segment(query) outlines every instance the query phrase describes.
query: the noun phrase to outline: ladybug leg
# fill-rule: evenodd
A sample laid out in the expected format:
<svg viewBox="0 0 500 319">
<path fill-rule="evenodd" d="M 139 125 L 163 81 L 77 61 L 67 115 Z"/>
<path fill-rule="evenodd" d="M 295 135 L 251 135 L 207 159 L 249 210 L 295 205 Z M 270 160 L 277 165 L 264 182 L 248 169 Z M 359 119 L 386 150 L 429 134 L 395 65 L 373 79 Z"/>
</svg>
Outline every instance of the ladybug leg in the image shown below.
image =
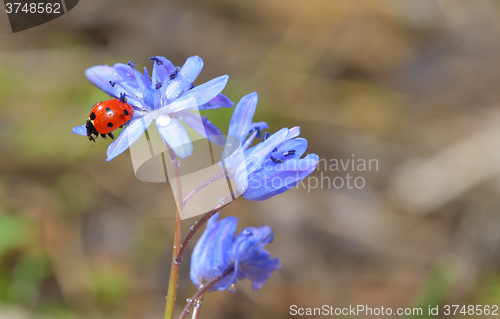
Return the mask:
<svg viewBox="0 0 500 319">
<path fill-rule="evenodd" d="M 103 139 L 106 139 L 106 134 L 100 134 Z"/>
<path fill-rule="evenodd" d="M 114 135 L 110 132 L 109 134 L 108 132 L 109 138 L 110 136 L 113 140 L 114 139 Z"/>
<path fill-rule="evenodd" d="M 126 95 L 125 93 L 120 93 L 119 101 L 123 103 L 126 103 L 127 102 Z"/>
</svg>

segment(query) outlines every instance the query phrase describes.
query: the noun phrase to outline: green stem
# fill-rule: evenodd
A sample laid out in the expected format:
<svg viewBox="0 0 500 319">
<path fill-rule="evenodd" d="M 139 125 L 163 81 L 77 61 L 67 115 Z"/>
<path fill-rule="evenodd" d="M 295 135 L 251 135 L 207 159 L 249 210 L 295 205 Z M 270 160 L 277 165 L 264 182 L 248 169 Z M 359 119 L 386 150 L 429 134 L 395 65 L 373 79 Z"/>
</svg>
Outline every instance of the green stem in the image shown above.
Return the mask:
<svg viewBox="0 0 500 319">
<path fill-rule="evenodd" d="M 177 208 L 174 230 L 174 237 L 172 261 L 167 294 L 165 313 L 164 319 L 173 319 L 174 315 L 178 284 L 180 267 L 180 263 L 175 262 L 182 245 L 182 219 L 181 217 L 183 212 L 182 195 L 182 190 L 180 178 L 180 173 L 177 158 L 172 149 L 165 143 L 168 149 L 173 167 L 176 188 L 176 192 L 175 192 Z"/>
</svg>

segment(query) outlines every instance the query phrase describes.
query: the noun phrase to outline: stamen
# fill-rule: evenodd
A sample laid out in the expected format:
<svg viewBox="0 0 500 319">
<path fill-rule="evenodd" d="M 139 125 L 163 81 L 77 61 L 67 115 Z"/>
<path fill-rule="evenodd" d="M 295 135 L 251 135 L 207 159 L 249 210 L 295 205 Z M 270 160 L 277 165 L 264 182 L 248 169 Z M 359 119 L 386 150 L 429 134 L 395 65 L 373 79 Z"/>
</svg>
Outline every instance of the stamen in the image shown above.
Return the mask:
<svg viewBox="0 0 500 319">
<path fill-rule="evenodd" d="M 156 57 L 150 57 L 149 60 L 155 61 L 158 65 L 162 65 L 164 63 Z"/>
<path fill-rule="evenodd" d="M 275 163 L 283 163 L 283 160 L 281 159 L 277 159 L 271 156 L 270 159 Z"/>
<path fill-rule="evenodd" d="M 162 87 L 162 83 L 158 83 L 155 85 L 155 89 L 158 89 Z"/>
<path fill-rule="evenodd" d="M 132 61 L 130 61 L 127 63 L 131 68 L 135 68 L 136 65 L 137 64 Z"/>
<path fill-rule="evenodd" d="M 266 132 L 263 133 L 262 138 L 262 142 L 263 142 L 269 137 L 270 133 L 266 131 Z"/>
<path fill-rule="evenodd" d="M 291 151 L 287 151 L 283 152 L 283 155 L 284 157 L 294 155 L 296 151 L 294 150 L 289 150 Z"/>
<path fill-rule="evenodd" d="M 262 136 L 260 128 L 258 126 L 256 127 L 252 130 L 251 129 L 250 133 L 254 131 L 257 132 L 256 135 L 257 138 L 261 138 Z"/>
<path fill-rule="evenodd" d="M 119 101 L 123 103 L 126 103 L 127 99 L 126 98 L 126 94 L 124 93 L 120 93 Z"/>
<path fill-rule="evenodd" d="M 180 67 L 177 67 L 175 72 L 170 75 L 170 80 L 173 80 L 177 75 L 180 70 Z"/>
<path fill-rule="evenodd" d="M 110 80 L 109 82 L 112 87 L 114 87 L 116 84 L 116 82 Z"/>
</svg>

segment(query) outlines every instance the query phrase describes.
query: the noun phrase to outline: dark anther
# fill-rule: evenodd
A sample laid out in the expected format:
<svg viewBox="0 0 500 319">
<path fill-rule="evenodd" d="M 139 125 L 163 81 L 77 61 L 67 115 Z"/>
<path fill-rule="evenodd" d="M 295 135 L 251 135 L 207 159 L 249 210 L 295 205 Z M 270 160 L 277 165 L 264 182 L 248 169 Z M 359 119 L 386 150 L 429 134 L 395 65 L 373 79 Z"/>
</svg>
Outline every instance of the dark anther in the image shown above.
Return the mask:
<svg viewBox="0 0 500 319">
<path fill-rule="evenodd" d="M 113 87 L 117 84 L 115 82 L 110 80 L 109 82 L 112 87 Z"/>
<path fill-rule="evenodd" d="M 127 117 L 129 114 L 129 113 L 125 108 L 124 113 Z"/>
<path fill-rule="evenodd" d="M 150 57 L 149 60 L 155 61 L 158 65 L 162 65 L 164 63 L 156 57 Z"/>
<path fill-rule="evenodd" d="M 253 129 L 257 132 L 256 137 L 258 138 L 262 137 L 261 131 L 259 127 L 256 127 Z"/>
<path fill-rule="evenodd" d="M 126 103 L 127 99 L 126 98 L 126 94 L 124 93 L 120 93 L 119 101 L 123 103 Z"/>
<path fill-rule="evenodd" d="M 273 162 L 276 163 L 283 163 L 283 160 L 281 159 L 277 159 L 271 156 L 272 157 L 270 157 Z"/>
<path fill-rule="evenodd" d="M 262 142 L 263 142 L 269 137 L 270 133 L 266 131 L 266 132 L 263 133 L 262 138 Z"/>
<path fill-rule="evenodd" d="M 170 80 L 173 80 L 177 75 L 180 70 L 180 67 L 177 67 L 175 71 L 175 72 L 170 75 Z"/>
<path fill-rule="evenodd" d="M 109 122 L 107 124 L 108 128 L 109 128 L 113 127 L 113 123 Z"/>
<path fill-rule="evenodd" d="M 277 152 L 277 148 L 274 148 L 272 152 Z"/>
<path fill-rule="evenodd" d="M 135 68 L 136 65 L 137 64 L 132 61 L 130 61 L 127 63 L 131 68 Z"/>
<path fill-rule="evenodd" d="M 294 150 L 289 150 L 291 151 L 287 151 L 283 152 L 283 156 L 286 156 L 284 157 L 294 155 L 296 151 Z"/>
<path fill-rule="evenodd" d="M 158 89 L 162 87 L 162 83 L 158 83 L 155 85 L 155 89 Z"/>
</svg>

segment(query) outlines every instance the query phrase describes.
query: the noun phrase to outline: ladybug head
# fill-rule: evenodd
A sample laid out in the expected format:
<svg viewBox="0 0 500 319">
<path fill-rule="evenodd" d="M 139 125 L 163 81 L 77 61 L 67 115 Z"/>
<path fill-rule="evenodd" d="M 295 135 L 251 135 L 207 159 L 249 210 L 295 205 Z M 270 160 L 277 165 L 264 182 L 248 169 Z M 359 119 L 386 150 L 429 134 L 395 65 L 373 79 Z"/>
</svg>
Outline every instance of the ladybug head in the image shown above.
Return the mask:
<svg viewBox="0 0 500 319">
<path fill-rule="evenodd" d="M 85 125 L 87 132 L 88 139 L 95 142 L 95 137 L 98 137 L 99 135 L 93 124 L 92 120 L 88 119 L 87 120 L 86 125 Z"/>
</svg>

